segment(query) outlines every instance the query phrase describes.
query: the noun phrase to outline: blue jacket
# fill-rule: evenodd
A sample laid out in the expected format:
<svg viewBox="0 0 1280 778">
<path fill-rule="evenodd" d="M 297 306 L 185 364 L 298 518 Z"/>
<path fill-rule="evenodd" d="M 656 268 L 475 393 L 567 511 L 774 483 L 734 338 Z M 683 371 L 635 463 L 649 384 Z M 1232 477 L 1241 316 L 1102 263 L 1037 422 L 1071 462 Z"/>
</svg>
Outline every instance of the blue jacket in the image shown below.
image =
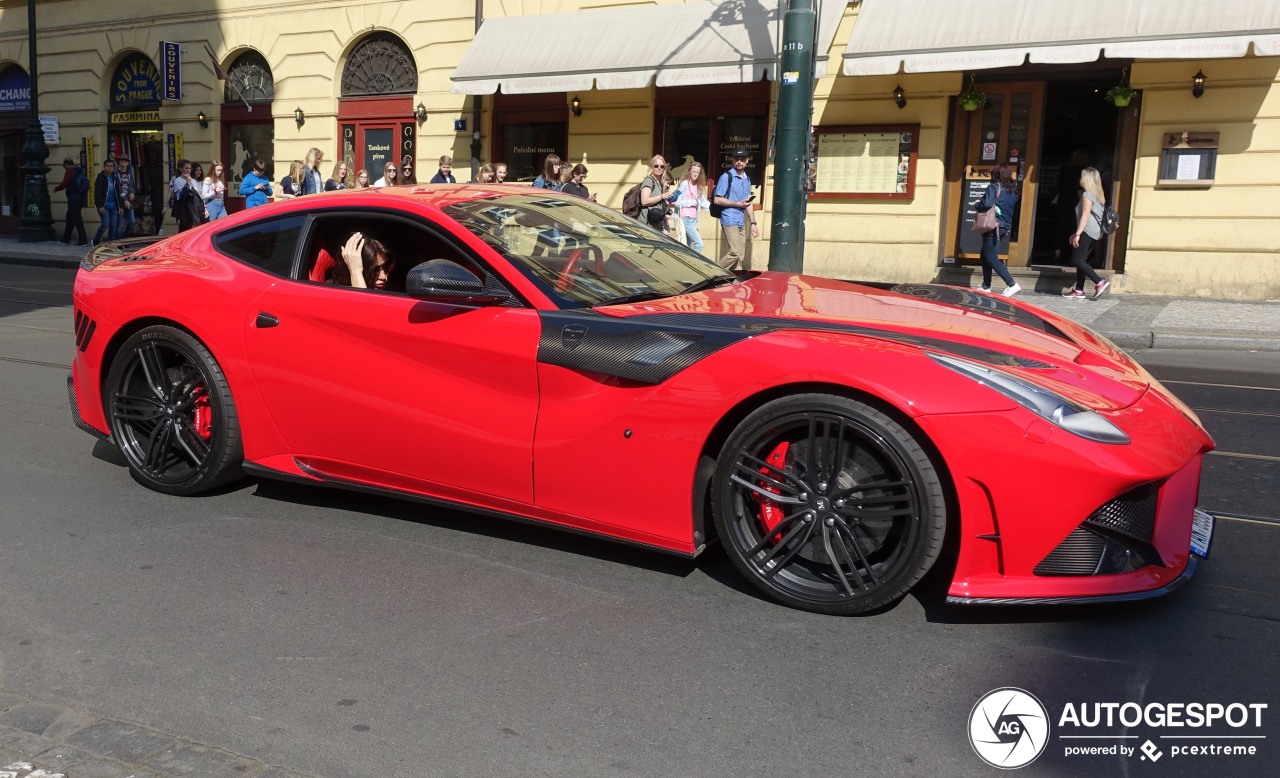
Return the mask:
<svg viewBox="0 0 1280 778">
<path fill-rule="evenodd" d="M 997 222 L 1001 231 L 1006 231 L 1011 228 L 1012 220 L 1019 196 L 1016 190 L 999 186 L 993 181 L 988 187 L 980 203 L 975 206 L 976 211 L 986 211 L 997 205 L 999 209 L 997 216 Z M 997 189 L 999 189 L 999 196 L 997 197 Z"/>
<path fill-rule="evenodd" d="M 245 207 L 249 208 L 266 204 L 271 192 L 271 182 L 264 177 L 251 170 L 243 179 L 239 190 L 240 194 L 246 197 Z M 266 184 L 265 189 L 260 191 L 255 189 L 258 184 Z"/>
</svg>

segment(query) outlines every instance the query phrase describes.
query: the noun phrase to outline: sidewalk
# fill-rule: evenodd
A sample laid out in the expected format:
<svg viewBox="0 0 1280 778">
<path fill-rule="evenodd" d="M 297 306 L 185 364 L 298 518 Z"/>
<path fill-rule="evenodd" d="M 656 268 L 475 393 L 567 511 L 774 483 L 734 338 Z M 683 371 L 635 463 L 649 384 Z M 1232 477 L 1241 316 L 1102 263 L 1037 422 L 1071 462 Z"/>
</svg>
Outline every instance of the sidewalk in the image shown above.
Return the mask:
<svg viewBox="0 0 1280 778">
<path fill-rule="evenodd" d="M 1063 298 L 1056 288 L 1040 292 L 1027 288 L 1017 298 L 1060 314 L 1102 333 L 1123 348 L 1214 349 L 1280 351 L 1280 301 L 1233 301 L 1107 293 L 1098 301 Z M 22 244 L 12 237 L 0 237 L 0 264 L 20 264 L 75 269 L 88 249 L 55 242 Z"/>
</svg>

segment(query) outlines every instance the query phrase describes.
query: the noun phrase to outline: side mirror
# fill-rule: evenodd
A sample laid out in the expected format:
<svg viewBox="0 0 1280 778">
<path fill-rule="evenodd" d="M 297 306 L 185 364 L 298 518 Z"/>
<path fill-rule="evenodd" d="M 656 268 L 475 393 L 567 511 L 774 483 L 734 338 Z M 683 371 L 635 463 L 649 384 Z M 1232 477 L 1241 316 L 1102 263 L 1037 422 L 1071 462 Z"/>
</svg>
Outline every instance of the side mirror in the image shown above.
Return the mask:
<svg viewBox="0 0 1280 778">
<path fill-rule="evenodd" d="M 411 269 L 406 278 L 406 290 L 410 297 L 462 302 L 481 303 L 503 302 L 511 296 L 504 291 L 488 289 L 474 274 L 459 264 L 448 259 L 433 259 L 420 264 Z"/>
</svg>

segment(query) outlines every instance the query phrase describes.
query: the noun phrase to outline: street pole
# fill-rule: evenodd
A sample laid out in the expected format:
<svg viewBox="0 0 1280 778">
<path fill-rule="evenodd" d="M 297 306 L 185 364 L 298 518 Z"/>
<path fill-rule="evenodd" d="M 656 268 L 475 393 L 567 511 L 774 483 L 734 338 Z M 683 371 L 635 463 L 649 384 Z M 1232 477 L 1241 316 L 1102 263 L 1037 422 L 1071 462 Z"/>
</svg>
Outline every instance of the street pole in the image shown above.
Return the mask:
<svg viewBox="0 0 1280 778">
<path fill-rule="evenodd" d="M 28 17 L 30 105 L 30 119 L 26 130 L 23 148 L 24 198 L 18 240 L 23 243 L 48 242 L 54 239 L 53 223 L 46 174 L 49 169 L 45 164 L 49 154 L 39 119 L 35 0 L 27 0 Z"/>
<path fill-rule="evenodd" d="M 816 23 L 813 0 L 791 0 L 783 19 L 783 36 L 777 122 L 777 130 L 769 259 L 768 268 L 774 271 L 798 273 L 803 271 L 803 225 L 813 97 L 813 49 Z"/>
</svg>

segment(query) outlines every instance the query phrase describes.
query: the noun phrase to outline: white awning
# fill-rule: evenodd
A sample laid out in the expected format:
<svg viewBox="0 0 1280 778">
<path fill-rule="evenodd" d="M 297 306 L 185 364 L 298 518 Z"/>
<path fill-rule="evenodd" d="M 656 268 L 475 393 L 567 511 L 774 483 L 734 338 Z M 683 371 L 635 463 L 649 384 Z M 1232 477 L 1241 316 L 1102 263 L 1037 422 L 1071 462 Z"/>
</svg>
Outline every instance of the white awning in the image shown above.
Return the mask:
<svg viewBox="0 0 1280 778">
<path fill-rule="evenodd" d="M 777 60 L 779 3 L 691 2 L 589 10 L 568 13 L 486 18 L 452 76 L 454 93 L 491 95 L 500 87 L 505 94 L 584 91 L 592 89 L 620 89 L 646 87 L 656 78 L 658 86 L 754 82 L 765 76 L 773 78 Z M 819 0 L 817 76 L 825 74 L 826 59 L 848 0 Z"/>
<path fill-rule="evenodd" d="M 1071 0 L 1058 4 L 1034 0 L 970 0 L 944 3 L 937 0 L 863 0 L 844 58 L 844 75 L 892 75 L 903 65 L 907 73 L 970 70 L 1019 66 L 1029 58 L 1031 63 L 1062 64 L 1096 61 L 1099 57 L 1145 59 L 1207 59 L 1245 56 L 1251 43 L 1257 56 L 1280 56 L 1280 0 Z"/>
</svg>

